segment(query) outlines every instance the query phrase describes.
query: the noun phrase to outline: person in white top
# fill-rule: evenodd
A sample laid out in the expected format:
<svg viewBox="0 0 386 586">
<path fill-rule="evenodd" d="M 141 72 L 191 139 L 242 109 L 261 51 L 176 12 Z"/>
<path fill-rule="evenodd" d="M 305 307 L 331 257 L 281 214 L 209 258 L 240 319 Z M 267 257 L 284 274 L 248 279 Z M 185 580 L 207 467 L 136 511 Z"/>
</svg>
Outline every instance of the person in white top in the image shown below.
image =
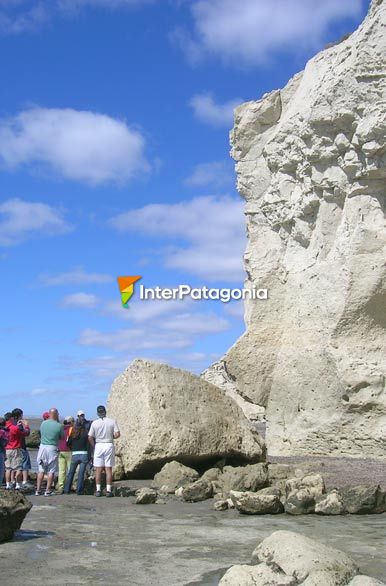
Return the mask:
<svg viewBox="0 0 386 586">
<path fill-rule="evenodd" d="M 92 422 L 88 433 L 89 441 L 94 450 L 93 464 L 96 470 L 96 489 L 95 496 L 99 497 L 102 496 L 101 485 L 102 472 L 105 468 L 106 478 L 106 497 L 113 497 L 112 488 L 112 468 L 115 462 L 115 458 L 114 439 L 120 438 L 120 433 L 116 420 L 106 417 L 106 410 L 104 406 L 100 405 L 97 409 L 98 419 Z"/>
</svg>

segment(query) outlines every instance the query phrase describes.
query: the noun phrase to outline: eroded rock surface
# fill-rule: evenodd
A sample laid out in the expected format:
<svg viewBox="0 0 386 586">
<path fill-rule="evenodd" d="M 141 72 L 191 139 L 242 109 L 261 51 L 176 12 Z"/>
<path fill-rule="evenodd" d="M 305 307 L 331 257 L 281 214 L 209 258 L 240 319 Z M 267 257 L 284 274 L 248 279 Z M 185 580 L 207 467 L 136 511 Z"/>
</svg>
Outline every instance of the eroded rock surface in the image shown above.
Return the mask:
<svg viewBox="0 0 386 586">
<path fill-rule="evenodd" d="M 22 494 L 19 492 L 0 489 L 0 543 L 12 539 L 15 532 L 19 530 L 23 522 L 25 517 L 32 507 L 32 503 Z"/>
<path fill-rule="evenodd" d="M 108 411 L 119 423 L 121 436 L 117 443 L 117 451 L 126 475 L 153 475 L 166 463 L 174 459 L 188 466 L 203 465 L 222 458 L 234 459 L 239 462 L 259 462 L 265 458 L 265 444 L 261 437 L 245 417 L 240 408 L 217 387 L 186 371 L 150 361 L 136 360 L 113 383 L 108 402 Z"/>
<path fill-rule="evenodd" d="M 258 101 L 241 105 L 236 111 L 232 141 L 240 194 L 245 198 L 248 240 L 245 262 L 247 285 L 270 289 L 268 301 L 247 301 L 245 306 L 247 331 L 218 363 L 205 373 L 206 380 L 213 380 L 227 391 L 237 392 L 243 399 L 266 408 L 268 452 L 273 455 L 316 454 L 384 458 L 386 443 L 386 263 L 385 185 L 386 171 L 386 37 L 384 33 L 386 6 L 385 0 L 373 0 L 368 16 L 356 32 L 344 41 L 321 52 L 281 90 L 271 92 Z"/>
</svg>

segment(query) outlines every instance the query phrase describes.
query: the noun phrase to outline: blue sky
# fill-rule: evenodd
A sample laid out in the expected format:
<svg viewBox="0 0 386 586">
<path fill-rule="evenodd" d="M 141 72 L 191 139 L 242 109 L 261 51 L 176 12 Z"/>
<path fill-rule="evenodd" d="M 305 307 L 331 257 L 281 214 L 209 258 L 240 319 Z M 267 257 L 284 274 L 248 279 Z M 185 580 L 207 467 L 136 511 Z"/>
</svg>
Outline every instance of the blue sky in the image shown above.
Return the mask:
<svg viewBox="0 0 386 586">
<path fill-rule="evenodd" d="M 186 303 L 132 301 L 130 310 L 121 309 L 115 276 L 140 274 L 146 286 L 186 284 L 241 287 L 243 282 L 242 253 L 246 245 L 241 199 L 237 196 L 232 162 L 229 158 L 229 133 L 234 105 L 282 86 L 324 45 L 355 29 L 367 10 L 368 0 L 326 0 L 318 4 L 311 0 L 147 0 L 0 0 L 0 179 L 1 361 L 0 412 L 19 405 L 32 416 L 54 405 L 64 414 L 83 408 L 92 413 L 96 404 L 105 401 L 113 378 L 136 357 L 154 358 L 198 373 L 221 355 L 243 331 L 242 306 L 236 303 L 225 306 L 217 301 Z"/>
</svg>

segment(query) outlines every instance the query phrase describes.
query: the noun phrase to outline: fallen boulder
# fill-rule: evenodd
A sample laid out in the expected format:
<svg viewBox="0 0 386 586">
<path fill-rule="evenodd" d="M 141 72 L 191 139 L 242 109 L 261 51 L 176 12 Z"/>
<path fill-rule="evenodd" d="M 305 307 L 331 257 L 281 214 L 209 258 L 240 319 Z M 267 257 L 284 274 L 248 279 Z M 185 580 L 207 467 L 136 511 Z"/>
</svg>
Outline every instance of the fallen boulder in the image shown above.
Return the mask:
<svg viewBox="0 0 386 586">
<path fill-rule="evenodd" d="M 245 492 L 230 491 L 230 497 L 236 508 L 240 513 L 252 515 L 275 514 L 279 514 L 284 512 L 284 508 L 279 496 L 272 494 L 265 494 L 243 491 Z"/>
<path fill-rule="evenodd" d="M 0 489 L 0 543 L 12 539 L 15 532 L 19 530 L 23 522 L 25 517 L 32 507 L 32 503 L 22 494 L 19 492 Z"/>
<path fill-rule="evenodd" d="M 117 454 L 121 457 L 126 475 L 147 477 L 156 474 L 167 461 L 176 460 L 188 466 L 203 465 L 224 458 L 232 459 L 238 462 L 259 462 L 265 459 L 265 445 L 263 439 L 246 419 L 240 408 L 217 387 L 186 371 L 150 361 L 136 360 L 113 383 L 108 402 L 108 413 L 118 421 L 122 436 L 117 442 Z"/>
<path fill-rule="evenodd" d="M 386 512 L 386 491 L 378 485 L 360 485 L 352 487 L 345 487 L 340 490 L 345 510 L 349 513 L 354 514 L 373 514 Z"/>
<path fill-rule="evenodd" d="M 156 474 L 152 483 L 152 486 L 157 487 L 163 487 L 163 491 L 172 494 L 180 487 L 193 482 L 199 478 L 199 475 L 197 471 L 176 461 L 172 461 L 164 465 L 160 472 Z"/>
</svg>

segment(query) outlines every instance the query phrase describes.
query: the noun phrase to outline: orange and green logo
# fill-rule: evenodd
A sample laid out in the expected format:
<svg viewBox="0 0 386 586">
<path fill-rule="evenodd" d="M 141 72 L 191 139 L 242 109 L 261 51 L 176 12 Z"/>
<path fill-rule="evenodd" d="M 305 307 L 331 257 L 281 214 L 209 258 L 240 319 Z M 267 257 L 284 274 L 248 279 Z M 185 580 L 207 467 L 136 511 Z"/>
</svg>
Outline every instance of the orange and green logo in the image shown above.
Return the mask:
<svg viewBox="0 0 386 586">
<path fill-rule="evenodd" d="M 121 295 L 122 306 L 128 309 L 128 303 L 134 293 L 134 284 L 143 277 L 140 276 L 121 276 L 117 278 L 119 288 Z"/>
</svg>

